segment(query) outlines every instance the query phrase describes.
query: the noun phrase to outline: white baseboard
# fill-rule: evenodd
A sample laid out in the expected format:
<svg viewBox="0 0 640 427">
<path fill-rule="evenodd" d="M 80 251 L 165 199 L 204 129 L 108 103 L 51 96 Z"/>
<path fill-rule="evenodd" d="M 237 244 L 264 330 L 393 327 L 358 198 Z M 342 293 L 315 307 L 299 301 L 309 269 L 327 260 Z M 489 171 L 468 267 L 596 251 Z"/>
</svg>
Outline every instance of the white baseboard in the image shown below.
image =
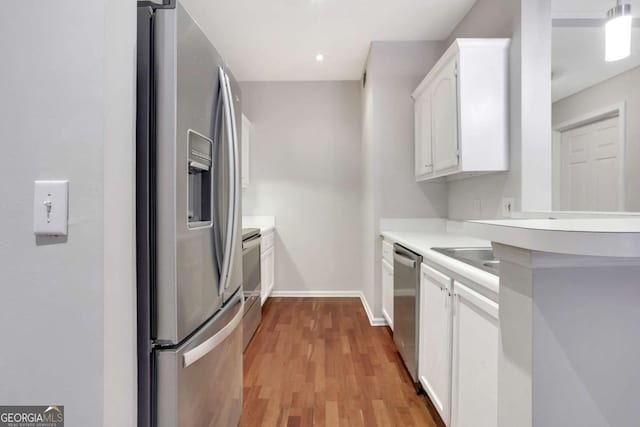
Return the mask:
<svg viewBox="0 0 640 427">
<path fill-rule="evenodd" d="M 293 298 L 356 298 L 360 297 L 361 293 L 360 291 L 341 291 L 337 290 L 333 291 L 288 291 L 274 290 L 271 295 L 272 297 Z"/>
<path fill-rule="evenodd" d="M 383 309 L 382 311 L 384 319 L 385 319 L 387 325 L 393 330 L 393 323 L 390 316 L 389 316 L 387 312 Z"/>
<path fill-rule="evenodd" d="M 339 290 L 333 291 L 281 291 L 275 290 L 271 293 L 270 297 L 291 298 L 358 298 L 360 299 L 371 326 L 386 326 L 387 324 L 386 320 L 382 317 L 374 317 L 371 309 L 363 293 L 364 292 L 354 290 L 350 291 L 343 291 Z"/>
<path fill-rule="evenodd" d="M 382 317 L 374 317 L 371 309 L 363 293 L 361 292 L 360 291 L 360 296 L 361 302 L 369 319 L 371 326 L 386 326 L 387 324 L 386 320 Z"/>
</svg>

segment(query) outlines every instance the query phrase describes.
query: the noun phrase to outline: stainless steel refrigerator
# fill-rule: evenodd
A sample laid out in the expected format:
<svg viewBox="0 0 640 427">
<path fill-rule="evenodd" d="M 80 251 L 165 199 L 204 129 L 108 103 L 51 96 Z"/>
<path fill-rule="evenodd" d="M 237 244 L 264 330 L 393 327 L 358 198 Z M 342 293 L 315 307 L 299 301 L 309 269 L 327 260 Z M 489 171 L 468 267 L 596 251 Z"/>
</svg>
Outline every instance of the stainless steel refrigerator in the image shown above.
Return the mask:
<svg viewBox="0 0 640 427">
<path fill-rule="evenodd" d="M 168 1 L 163 4 L 138 2 L 137 134 L 137 213 L 139 426 L 237 426 L 242 406 L 242 320 L 243 312 L 240 203 L 240 91 L 235 80 L 213 45 L 180 2 Z"/>
</svg>

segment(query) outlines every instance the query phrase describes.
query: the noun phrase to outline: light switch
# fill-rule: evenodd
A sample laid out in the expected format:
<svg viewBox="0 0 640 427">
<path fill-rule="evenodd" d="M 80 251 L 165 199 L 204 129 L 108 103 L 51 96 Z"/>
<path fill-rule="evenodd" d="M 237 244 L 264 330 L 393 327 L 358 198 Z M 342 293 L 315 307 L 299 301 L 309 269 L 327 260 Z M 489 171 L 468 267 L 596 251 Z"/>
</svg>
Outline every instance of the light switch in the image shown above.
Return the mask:
<svg viewBox="0 0 640 427">
<path fill-rule="evenodd" d="M 64 180 L 58 181 L 35 181 L 34 202 L 34 233 L 38 235 L 50 235 L 59 236 L 67 235 L 68 227 L 68 181 Z"/>
<path fill-rule="evenodd" d="M 510 218 L 515 208 L 515 198 L 509 197 L 504 197 L 502 200 L 502 216 L 506 218 Z"/>
</svg>

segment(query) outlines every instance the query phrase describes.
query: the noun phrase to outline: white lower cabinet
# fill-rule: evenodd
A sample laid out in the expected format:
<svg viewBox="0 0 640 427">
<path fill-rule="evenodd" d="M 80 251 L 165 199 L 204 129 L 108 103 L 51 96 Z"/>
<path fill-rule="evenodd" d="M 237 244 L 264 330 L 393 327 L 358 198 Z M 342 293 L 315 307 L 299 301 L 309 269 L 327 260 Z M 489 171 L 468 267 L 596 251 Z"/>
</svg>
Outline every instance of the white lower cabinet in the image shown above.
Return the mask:
<svg viewBox="0 0 640 427">
<path fill-rule="evenodd" d="M 261 251 L 261 304 L 264 304 L 266 300 L 271 294 L 273 290 L 275 282 L 275 252 L 273 232 L 263 236 Z"/>
<path fill-rule="evenodd" d="M 451 427 L 497 427 L 498 348 L 499 340 L 498 304 L 464 285 L 454 281 L 453 290 L 453 333 L 452 362 Z"/>
<path fill-rule="evenodd" d="M 394 300 L 393 302 L 394 294 L 394 274 L 393 265 L 389 263 L 386 259 L 382 259 L 382 309 L 383 315 L 391 329 L 393 330 L 393 314 Z"/>
<path fill-rule="evenodd" d="M 450 425 L 451 360 L 452 326 L 452 279 L 424 264 L 421 268 L 420 336 L 419 359 L 419 379 L 426 392 L 446 425 Z"/>
<path fill-rule="evenodd" d="M 429 266 L 421 264 L 420 307 L 419 380 L 445 424 L 452 427 L 497 427 L 498 342 L 499 332 L 497 303 Z"/>
</svg>

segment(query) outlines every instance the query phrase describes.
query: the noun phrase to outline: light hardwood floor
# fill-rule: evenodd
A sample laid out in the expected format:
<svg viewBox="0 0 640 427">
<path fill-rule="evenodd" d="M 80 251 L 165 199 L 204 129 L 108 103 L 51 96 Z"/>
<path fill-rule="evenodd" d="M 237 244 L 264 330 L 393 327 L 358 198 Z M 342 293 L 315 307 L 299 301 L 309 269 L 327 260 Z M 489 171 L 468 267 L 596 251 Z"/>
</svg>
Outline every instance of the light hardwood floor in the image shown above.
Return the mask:
<svg viewBox="0 0 640 427">
<path fill-rule="evenodd" d="M 353 298 L 336 299 L 328 298 L 270 298 L 264 307 L 262 323 L 244 355 L 244 404 L 240 426 L 367 426 L 441 426 L 431 414 L 425 396 L 418 396 L 394 346 L 390 330 L 385 327 L 371 327 L 359 299 Z"/>
</svg>

